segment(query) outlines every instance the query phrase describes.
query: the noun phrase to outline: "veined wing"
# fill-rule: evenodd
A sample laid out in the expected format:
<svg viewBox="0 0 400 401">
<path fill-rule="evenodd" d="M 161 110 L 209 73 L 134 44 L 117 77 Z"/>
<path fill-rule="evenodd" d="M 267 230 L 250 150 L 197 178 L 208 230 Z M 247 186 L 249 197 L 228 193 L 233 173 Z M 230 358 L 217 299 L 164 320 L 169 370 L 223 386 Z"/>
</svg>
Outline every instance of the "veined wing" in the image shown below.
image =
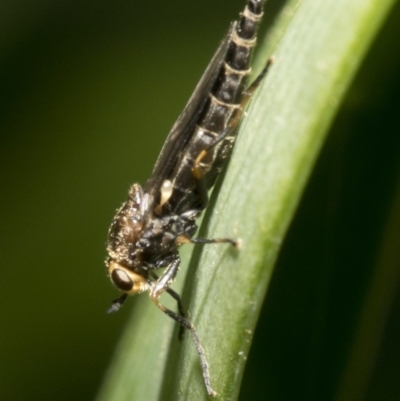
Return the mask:
<svg viewBox="0 0 400 401">
<path fill-rule="evenodd" d="M 180 159 L 180 154 L 184 149 L 190 140 L 194 131 L 197 122 L 207 100 L 209 94 L 217 78 L 230 44 L 233 31 L 237 23 L 233 23 L 222 41 L 203 75 L 184 109 L 170 131 L 155 165 L 151 176 L 145 185 L 144 189 L 150 196 L 150 203 L 154 202 L 159 194 L 160 188 L 163 182 L 169 178 L 176 164 Z"/>
</svg>

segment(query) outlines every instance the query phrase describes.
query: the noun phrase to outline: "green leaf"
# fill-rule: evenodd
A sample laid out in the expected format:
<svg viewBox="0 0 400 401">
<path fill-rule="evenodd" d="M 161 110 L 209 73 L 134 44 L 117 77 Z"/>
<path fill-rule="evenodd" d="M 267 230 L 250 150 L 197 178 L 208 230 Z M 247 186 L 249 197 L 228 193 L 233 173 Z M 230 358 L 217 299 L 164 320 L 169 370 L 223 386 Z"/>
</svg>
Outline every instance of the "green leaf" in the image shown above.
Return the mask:
<svg viewBox="0 0 400 401">
<path fill-rule="evenodd" d="M 369 46 L 394 1 L 390 0 L 306 0 L 287 2 L 269 37 L 261 46 L 258 67 L 273 51 L 276 62 L 252 103 L 242 127 L 227 173 L 214 192 L 213 201 L 206 214 L 199 236 L 211 238 L 226 237 L 241 238 L 243 248 L 239 251 L 224 245 L 197 247 L 188 270 L 183 299 L 204 347 L 210 367 L 213 388 L 218 392 L 217 399 L 233 400 L 238 398 L 243 372 L 259 313 L 283 239 L 331 123 L 347 89 Z M 188 332 L 182 345 L 178 341 L 173 322 L 156 309 L 143 295 L 134 311 L 98 400 L 198 400 L 207 398 L 198 357 Z M 183 262 L 181 270 L 187 270 Z"/>
</svg>

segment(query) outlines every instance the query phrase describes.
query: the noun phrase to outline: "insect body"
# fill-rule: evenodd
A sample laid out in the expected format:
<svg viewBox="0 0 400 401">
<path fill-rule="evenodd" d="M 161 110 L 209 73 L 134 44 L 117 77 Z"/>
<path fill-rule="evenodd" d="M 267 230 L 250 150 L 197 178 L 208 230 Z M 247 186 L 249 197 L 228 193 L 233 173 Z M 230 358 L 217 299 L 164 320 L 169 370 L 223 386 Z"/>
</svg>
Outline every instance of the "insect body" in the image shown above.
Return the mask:
<svg viewBox="0 0 400 401">
<path fill-rule="evenodd" d="M 185 243 L 201 244 L 216 243 L 229 243 L 236 246 L 235 240 L 192 238 L 197 229 L 195 221 L 208 204 L 208 191 L 214 184 L 227 158 L 231 152 L 240 120 L 251 96 L 263 78 L 272 62 L 271 58 L 264 69 L 251 85 L 247 87 L 248 77 L 251 71 L 250 64 L 251 53 L 256 41 L 256 31 L 263 13 L 263 0 L 249 0 L 238 21 L 233 23 L 220 45 L 185 108 L 172 128 L 163 147 L 150 178 L 143 188 L 137 184 L 131 186 L 127 200 L 118 211 L 110 227 L 107 251 L 109 256 L 106 262 L 111 280 L 123 294 L 119 299 L 115 300 L 108 312 L 115 312 L 121 307 L 128 295 L 149 291 L 151 300 L 166 314 L 190 331 L 199 355 L 208 394 L 212 396 L 217 393 L 211 387 L 208 365 L 194 326 L 185 316 L 180 297 L 170 286 L 176 276 L 180 262 L 178 248 Z M 164 291 L 176 300 L 179 314 L 169 310 L 158 301 Z M 165 268 L 160 278 L 154 271 Z"/>
</svg>

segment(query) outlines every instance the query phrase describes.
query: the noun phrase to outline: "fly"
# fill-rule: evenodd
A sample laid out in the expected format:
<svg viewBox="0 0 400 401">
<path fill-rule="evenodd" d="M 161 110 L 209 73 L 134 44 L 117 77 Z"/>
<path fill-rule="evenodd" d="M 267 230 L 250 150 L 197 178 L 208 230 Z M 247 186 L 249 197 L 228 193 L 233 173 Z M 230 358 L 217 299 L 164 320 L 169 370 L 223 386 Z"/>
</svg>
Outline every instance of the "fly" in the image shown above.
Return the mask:
<svg viewBox="0 0 400 401">
<path fill-rule="evenodd" d="M 252 95 L 262 80 L 273 61 L 269 59 L 263 70 L 251 84 L 247 86 L 248 77 L 251 72 L 250 62 L 252 51 L 256 42 L 256 32 L 262 17 L 264 0 L 248 0 L 245 8 L 236 22 L 232 23 L 186 106 L 171 130 L 161 151 L 151 176 L 144 186 L 135 183 L 130 189 L 127 200 L 118 211 L 110 226 L 107 250 L 109 255 L 106 262 L 111 281 L 124 294 L 114 302 L 108 312 L 116 312 L 123 304 L 129 295 L 149 291 L 150 298 L 158 308 L 181 325 L 181 336 L 185 328 L 190 331 L 199 356 L 206 388 L 210 397 L 217 394 L 212 388 L 208 363 L 194 325 L 186 318 L 180 296 L 170 287 L 176 276 L 180 262 L 178 248 L 185 243 L 200 244 L 227 243 L 237 247 L 237 242 L 228 238 L 217 239 L 193 238 L 197 229 L 196 220 L 208 204 L 208 192 L 214 184 L 232 150 L 240 121 Z M 159 298 L 166 291 L 177 303 L 178 313 L 170 310 L 160 303 Z M 159 277 L 154 271 L 165 268 Z"/>
</svg>

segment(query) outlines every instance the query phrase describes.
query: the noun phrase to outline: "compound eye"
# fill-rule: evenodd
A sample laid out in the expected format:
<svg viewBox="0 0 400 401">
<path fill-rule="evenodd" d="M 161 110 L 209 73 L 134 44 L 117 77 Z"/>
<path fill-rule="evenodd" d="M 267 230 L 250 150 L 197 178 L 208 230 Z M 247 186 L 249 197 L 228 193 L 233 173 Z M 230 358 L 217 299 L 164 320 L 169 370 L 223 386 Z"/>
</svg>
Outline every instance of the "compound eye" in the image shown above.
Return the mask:
<svg viewBox="0 0 400 401">
<path fill-rule="evenodd" d="M 111 278 L 116 287 L 122 291 L 127 292 L 131 291 L 134 287 L 134 283 L 127 273 L 124 270 L 120 269 L 114 269 L 111 274 Z"/>
</svg>

